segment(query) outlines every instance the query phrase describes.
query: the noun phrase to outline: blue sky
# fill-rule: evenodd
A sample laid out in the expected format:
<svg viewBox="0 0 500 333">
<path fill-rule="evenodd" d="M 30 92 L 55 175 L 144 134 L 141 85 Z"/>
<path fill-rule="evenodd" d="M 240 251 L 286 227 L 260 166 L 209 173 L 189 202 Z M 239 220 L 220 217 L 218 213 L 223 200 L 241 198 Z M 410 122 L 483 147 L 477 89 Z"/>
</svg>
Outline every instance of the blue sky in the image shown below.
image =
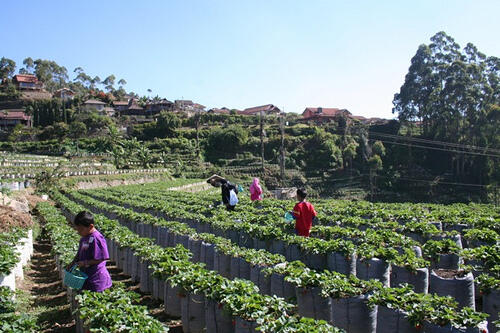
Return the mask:
<svg viewBox="0 0 500 333">
<path fill-rule="evenodd" d="M 392 118 L 392 98 L 402 84 L 411 59 L 420 44 L 429 42 L 431 36 L 442 30 L 451 35 L 462 46 L 471 41 L 486 55 L 500 56 L 500 19 L 500 1 L 439 1 L 362 1 L 228 0 L 198 1 L 194 0 L 120 1 L 72 1 L 2 0 L 0 6 L 0 55 L 15 60 L 20 66 L 25 57 L 52 59 L 72 72 L 79 65 L 91 76 L 98 75 L 103 79 L 110 73 L 129 82 L 125 88 L 143 95 L 150 89 L 156 94 L 169 99 L 191 99 L 208 107 L 242 108 L 271 103 L 290 112 L 302 112 L 306 106 L 317 106 L 346 108 L 356 115 Z"/>
</svg>

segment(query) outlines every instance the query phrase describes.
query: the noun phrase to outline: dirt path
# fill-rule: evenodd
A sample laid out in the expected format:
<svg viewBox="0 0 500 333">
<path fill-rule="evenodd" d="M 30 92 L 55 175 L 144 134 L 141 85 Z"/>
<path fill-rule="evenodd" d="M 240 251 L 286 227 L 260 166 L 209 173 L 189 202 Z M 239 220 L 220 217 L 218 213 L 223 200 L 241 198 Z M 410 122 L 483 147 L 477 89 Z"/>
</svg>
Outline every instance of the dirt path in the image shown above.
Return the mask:
<svg viewBox="0 0 500 333">
<path fill-rule="evenodd" d="M 67 298 L 66 290 L 63 286 L 56 267 L 55 261 L 50 252 L 51 245 L 42 232 L 34 244 L 34 253 L 28 266 L 25 270 L 25 279 L 18 284 L 18 288 L 24 291 L 28 295 L 30 303 L 28 306 L 29 312 L 37 316 L 40 328 L 40 332 L 47 333 L 52 333 L 75 332 L 74 320 L 71 315 L 69 304 Z"/>
</svg>

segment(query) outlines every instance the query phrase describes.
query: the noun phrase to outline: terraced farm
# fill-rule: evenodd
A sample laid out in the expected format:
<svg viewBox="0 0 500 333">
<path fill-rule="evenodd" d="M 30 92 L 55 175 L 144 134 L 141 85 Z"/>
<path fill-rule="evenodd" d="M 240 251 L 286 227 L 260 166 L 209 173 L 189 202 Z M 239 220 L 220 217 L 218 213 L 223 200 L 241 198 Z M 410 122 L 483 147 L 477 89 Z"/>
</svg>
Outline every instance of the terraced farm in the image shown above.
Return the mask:
<svg viewBox="0 0 500 333">
<path fill-rule="evenodd" d="M 500 281 L 499 240 L 499 208 L 487 205 L 388 204 L 331 200 L 314 200 L 319 219 L 308 238 L 295 236 L 293 224 L 282 218 L 295 202 L 265 198 L 257 207 L 243 193 L 235 211 L 229 212 L 219 205 L 220 193 L 212 189 L 193 193 L 173 189 L 197 180 L 170 181 L 99 189 L 52 191 L 50 197 L 56 205 L 45 202 L 38 203 L 36 209 L 52 248 L 62 280 L 64 267 L 71 261 L 78 247 L 78 236 L 69 223 L 79 211 L 88 210 L 94 214 L 98 229 L 106 237 L 111 259 L 109 264 L 122 274 L 124 283 L 118 283 L 109 291 L 101 293 L 76 293 L 68 289 L 68 298 L 76 317 L 76 332 L 96 331 L 103 332 L 291 332 L 497 332 Z M 146 295 L 152 301 L 146 305 L 138 301 Z"/>
</svg>

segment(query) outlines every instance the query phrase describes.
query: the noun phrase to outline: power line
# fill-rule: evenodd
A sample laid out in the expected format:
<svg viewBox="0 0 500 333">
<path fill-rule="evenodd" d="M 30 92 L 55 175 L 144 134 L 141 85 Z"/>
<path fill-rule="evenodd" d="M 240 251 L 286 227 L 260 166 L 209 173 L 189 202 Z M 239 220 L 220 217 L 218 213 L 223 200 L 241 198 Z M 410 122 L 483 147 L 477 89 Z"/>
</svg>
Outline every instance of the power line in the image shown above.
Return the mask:
<svg viewBox="0 0 500 333">
<path fill-rule="evenodd" d="M 448 185 L 464 186 L 479 187 L 488 187 L 488 185 L 472 184 L 465 183 L 449 182 L 435 181 L 431 180 L 415 179 L 407 177 L 398 177 L 397 180 L 402 180 L 418 182 L 431 183 L 441 184 Z M 382 176 L 378 175 L 375 177 L 380 178 L 394 179 L 394 177 Z"/>
<path fill-rule="evenodd" d="M 464 151 L 447 149 L 443 148 L 436 147 L 424 146 L 407 143 L 403 143 L 391 141 L 378 140 L 374 139 L 368 139 L 371 141 L 380 141 L 384 143 L 404 146 L 418 148 L 428 149 L 442 151 L 455 153 L 460 154 L 466 154 L 484 156 L 492 157 L 496 158 L 500 158 L 500 155 L 487 154 L 478 152 Z"/>
<path fill-rule="evenodd" d="M 500 150 L 498 149 L 483 147 L 453 143 L 446 142 L 419 138 L 414 137 L 410 137 L 390 134 L 370 131 L 369 134 L 373 134 L 379 136 L 390 138 L 402 139 L 408 141 L 423 143 L 433 144 L 451 147 L 458 148 L 477 150 L 482 150 L 483 152 L 487 152 L 500 153 Z"/>
</svg>

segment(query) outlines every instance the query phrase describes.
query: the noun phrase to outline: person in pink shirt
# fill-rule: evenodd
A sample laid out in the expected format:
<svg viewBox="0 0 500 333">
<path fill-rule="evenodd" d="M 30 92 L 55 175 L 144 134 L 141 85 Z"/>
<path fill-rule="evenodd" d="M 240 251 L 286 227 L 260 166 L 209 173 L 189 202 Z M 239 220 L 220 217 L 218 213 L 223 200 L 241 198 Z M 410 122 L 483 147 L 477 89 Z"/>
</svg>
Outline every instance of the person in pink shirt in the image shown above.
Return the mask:
<svg viewBox="0 0 500 333">
<path fill-rule="evenodd" d="M 250 192 L 250 199 L 253 201 L 262 200 L 262 196 L 261 198 L 262 192 L 263 192 L 261 187 L 259 184 L 259 180 L 258 178 L 254 178 L 249 190 Z"/>
</svg>

